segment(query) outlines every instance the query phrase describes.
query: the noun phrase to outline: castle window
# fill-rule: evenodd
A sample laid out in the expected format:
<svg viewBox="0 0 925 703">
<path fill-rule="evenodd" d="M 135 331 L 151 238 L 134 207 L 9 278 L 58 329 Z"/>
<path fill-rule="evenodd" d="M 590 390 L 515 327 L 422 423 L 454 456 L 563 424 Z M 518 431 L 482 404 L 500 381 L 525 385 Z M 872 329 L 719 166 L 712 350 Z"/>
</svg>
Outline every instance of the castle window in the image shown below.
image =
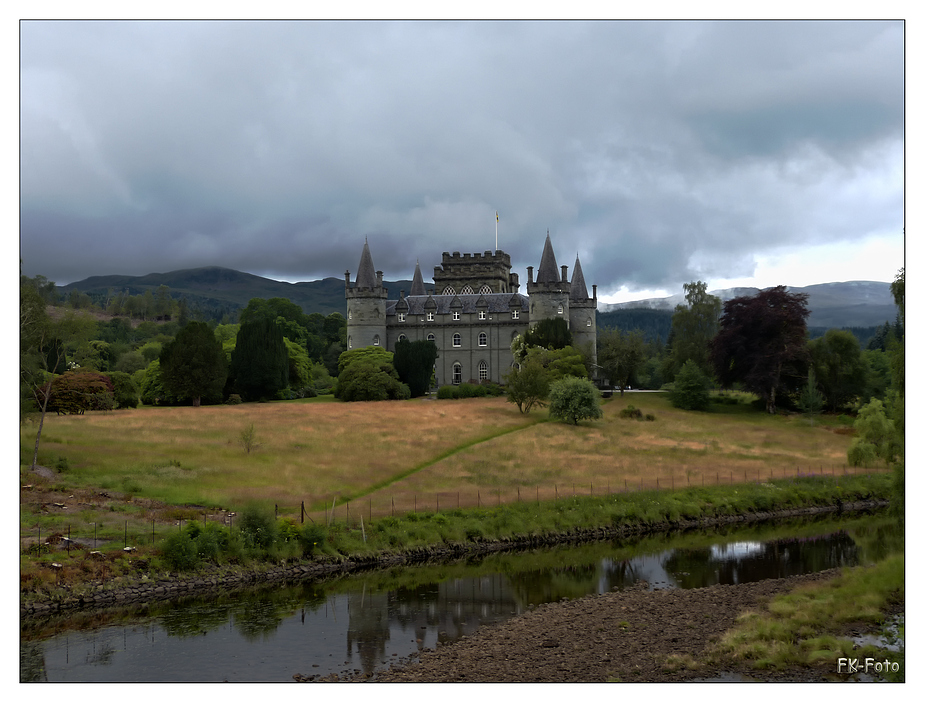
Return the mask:
<svg viewBox="0 0 925 703">
<path fill-rule="evenodd" d="M 427 335 L 427 341 L 435 342 L 435 335 L 432 333 L 431 333 Z"/>
<path fill-rule="evenodd" d="M 462 380 L 462 368 L 460 363 L 456 362 L 453 366 L 452 377 L 452 382 L 455 386 L 461 384 Z"/>
<path fill-rule="evenodd" d="M 458 311 L 454 311 L 453 314 L 453 320 L 456 321 L 460 320 L 460 314 Z"/>
<path fill-rule="evenodd" d="M 453 335 L 453 346 L 456 347 L 460 347 L 461 345 L 461 336 L 458 332 Z"/>
<path fill-rule="evenodd" d="M 348 310 L 348 320 L 352 320 L 352 311 Z"/>
<path fill-rule="evenodd" d="M 373 345 L 376 346 L 380 346 L 380 337 L 379 335 L 375 335 L 373 341 Z"/>
<path fill-rule="evenodd" d="M 478 338 L 478 342 L 479 346 L 487 346 L 487 334 L 483 332 L 480 332 Z"/>
<path fill-rule="evenodd" d="M 429 311 L 426 315 L 426 318 L 429 323 L 430 322 L 434 321 L 434 313 Z"/>
<path fill-rule="evenodd" d="M 399 313 L 398 316 L 399 322 L 405 322 L 405 313 Z"/>
<path fill-rule="evenodd" d="M 486 318 L 487 313 L 484 311 L 479 311 L 478 315 L 478 319 L 481 320 L 485 320 Z"/>
<path fill-rule="evenodd" d="M 347 338 L 347 345 L 348 349 L 352 349 L 352 336 Z"/>
<path fill-rule="evenodd" d="M 404 341 L 406 340 L 406 336 L 404 334 L 400 334 L 398 338 L 398 342 Z"/>
<path fill-rule="evenodd" d="M 460 295 L 473 295 L 474 291 L 471 286 L 467 285 L 465 286 L 464 286 L 460 292 Z"/>
<path fill-rule="evenodd" d="M 588 317 L 586 322 L 586 326 L 589 327 L 593 326 L 592 325 L 592 321 L 591 317 Z"/>
<path fill-rule="evenodd" d="M 488 285 L 483 285 L 480 290 L 480 294 L 491 294 L 492 290 L 490 286 Z"/>
<path fill-rule="evenodd" d="M 454 295 L 456 294 L 455 290 L 452 286 L 448 286 L 443 289 L 443 295 Z"/>
<path fill-rule="evenodd" d="M 488 365 L 486 361 L 480 361 L 478 367 L 478 375 L 480 381 L 484 381 L 489 378 Z"/>
<path fill-rule="evenodd" d="M 516 320 L 519 319 L 519 310 L 513 310 L 512 309 L 511 314 L 512 319 Z"/>
<path fill-rule="evenodd" d="M 560 304 L 558 307 L 558 314 L 563 314 L 563 306 Z"/>
</svg>

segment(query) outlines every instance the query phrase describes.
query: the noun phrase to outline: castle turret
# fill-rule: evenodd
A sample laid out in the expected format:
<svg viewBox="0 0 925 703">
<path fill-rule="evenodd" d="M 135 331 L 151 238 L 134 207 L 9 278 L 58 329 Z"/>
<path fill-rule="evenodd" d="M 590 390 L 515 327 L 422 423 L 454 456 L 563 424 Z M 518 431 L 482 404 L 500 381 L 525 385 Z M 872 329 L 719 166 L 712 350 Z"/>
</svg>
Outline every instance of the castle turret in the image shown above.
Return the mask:
<svg viewBox="0 0 925 703">
<path fill-rule="evenodd" d="M 375 270 L 367 241 L 363 247 L 355 284 L 351 287 L 349 271 L 345 275 L 345 293 L 347 301 L 347 349 L 386 345 L 386 311 L 387 291 L 382 284 L 382 273 Z"/>
<path fill-rule="evenodd" d="M 527 291 L 529 298 L 529 318 L 532 325 L 540 320 L 560 318 L 570 324 L 569 305 L 569 286 L 568 281 L 561 278 L 548 232 L 535 282 L 532 275 L 532 267 L 528 267 L 528 276 Z M 567 267 L 563 267 L 564 275 Z"/>
<path fill-rule="evenodd" d="M 589 297 L 579 258 L 576 256 L 569 293 L 569 309 L 570 329 L 575 347 L 581 349 L 590 348 L 593 363 L 597 364 L 596 353 L 597 332 L 596 327 L 596 311 L 597 307 L 596 286 L 593 297 Z M 593 376 L 597 376 L 596 369 L 589 369 Z"/>
</svg>

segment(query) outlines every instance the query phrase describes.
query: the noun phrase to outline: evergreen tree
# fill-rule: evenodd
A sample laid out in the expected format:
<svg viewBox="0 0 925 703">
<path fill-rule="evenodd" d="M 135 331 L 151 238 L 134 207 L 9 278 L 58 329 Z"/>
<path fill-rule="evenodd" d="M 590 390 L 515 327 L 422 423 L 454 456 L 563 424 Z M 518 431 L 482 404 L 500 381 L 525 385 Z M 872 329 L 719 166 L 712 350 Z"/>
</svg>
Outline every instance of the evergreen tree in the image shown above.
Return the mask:
<svg viewBox="0 0 925 703">
<path fill-rule="evenodd" d="M 559 318 L 551 318 L 541 320 L 531 327 L 524 335 L 524 341 L 528 346 L 541 347 L 548 349 L 561 349 L 572 344 L 572 336 L 565 319 Z"/>
<path fill-rule="evenodd" d="M 232 354 L 231 373 L 234 378 L 235 385 L 242 396 L 249 400 L 269 398 L 289 384 L 289 364 L 288 353 L 282 333 L 274 321 L 267 318 L 260 318 L 242 324 L 238 333 L 235 348 Z"/>
<path fill-rule="evenodd" d="M 702 411 L 707 410 L 709 403 L 709 391 L 710 381 L 693 359 L 688 359 L 681 368 L 675 378 L 674 387 L 669 396 L 673 406 L 681 409 Z"/>
<path fill-rule="evenodd" d="M 181 329 L 173 340 L 164 345 L 159 358 L 160 364 L 161 380 L 166 390 L 176 398 L 192 400 L 193 406 L 199 407 L 202 397 L 213 398 L 220 397 L 227 377 L 227 366 L 222 346 L 206 323 L 202 322 L 190 322 Z"/>
<path fill-rule="evenodd" d="M 393 360 L 393 365 L 401 381 L 408 385 L 412 397 L 423 396 L 428 390 L 433 373 L 434 364 L 438 356 L 437 348 L 433 341 L 421 340 L 412 342 L 407 340 L 400 340 L 396 345 Z"/>
</svg>

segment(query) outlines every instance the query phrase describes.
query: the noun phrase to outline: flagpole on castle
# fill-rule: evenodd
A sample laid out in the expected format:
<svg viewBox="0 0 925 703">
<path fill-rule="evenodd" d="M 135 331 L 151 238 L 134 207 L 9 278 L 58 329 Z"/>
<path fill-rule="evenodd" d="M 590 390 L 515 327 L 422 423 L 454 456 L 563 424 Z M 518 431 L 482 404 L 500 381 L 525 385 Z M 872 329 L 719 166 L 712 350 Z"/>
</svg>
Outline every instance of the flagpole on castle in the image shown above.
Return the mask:
<svg viewBox="0 0 925 703">
<path fill-rule="evenodd" d="M 496 210 L 496 243 L 495 250 L 497 253 L 498 247 L 498 220 L 499 222 L 498 213 Z"/>
</svg>

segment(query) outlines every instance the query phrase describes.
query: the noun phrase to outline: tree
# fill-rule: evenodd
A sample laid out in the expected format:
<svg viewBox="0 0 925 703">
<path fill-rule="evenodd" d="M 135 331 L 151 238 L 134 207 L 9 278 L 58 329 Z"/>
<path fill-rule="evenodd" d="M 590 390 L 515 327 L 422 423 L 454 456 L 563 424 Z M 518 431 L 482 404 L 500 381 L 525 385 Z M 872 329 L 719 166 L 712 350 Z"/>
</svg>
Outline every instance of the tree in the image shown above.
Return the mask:
<svg viewBox="0 0 925 703">
<path fill-rule="evenodd" d="M 282 333 L 274 321 L 267 318 L 259 318 L 241 325 L 232 354 L 231 371 L 237 389 L 245 399 L 254 400 L 272 397 L 280 390 L 287 387 L 289 380 L 289 364 L 288 353 Z"/>
<path fill-rule="evenodd" d="M 370 346 L 344 352 L 341 356 L 339 363 L 340 370 L 334 392 L 335 397 L 345 401 L 358 401 L 403 399 L 410 396 L 410 389 L 400 381 L 393 365 L 393 354 L 380 347 Z"/>
<path fill-rule="evenodd" d="M 194 407 L 200 407 L 202 397 L 213 398 L 220 398 L 227 376 L 226 361 L 222 346 L 206 323 L 202 322 L 190 322 L 181 329 L 172 341 L 163 346 L 159 359 L 162 383 L 168 392 L 180 399 L 191 400 Z"/>
<path fill-rule="evenodd" d="M 600 397 L 599 392 L 592 382 L 585 378 L 568 377 L 555 382 L 550 385 L 549 398 L 549 415 L 570 424 L 577 425 L 579 421 L 586 419 L 598 419 L 602 417 L 603 413 L 600 407 Z"/>
<path fill-rule="evenodd" d="M 412 342 L 405 339 L 399 341 L 396 345 L 393 360 L 393 365 L 401 381 L 408 385 L 412 397 L 419 397 L 424 395 L 430 386 L 435 362 L 438 357 L 438 351 L 434 342 L 426 340 L 420 340 Z"/>
<path fill-rule="evenodd" d="M 867 386 L 868 368 L 862 355 L 859 342 L 853 334 L 845 330 L 829 329 L 823 337 L 810 341 L 807 346 L 812 360 L 812 364 L 820 387 L 825 396 L 829 409 L 835 412 L 843 409 L 852 401 L 864 396 Z"/>
<path fill-rule="evenodd" d="M 572 345 L 572 336 L 566 320 L 558 318 L 549 318 L 541 320 L 531 327 L 524 335 L 524 341 L 527 346 L 542 347 L 548 349 L 559 349 Z"/>
<path fill-rule="evenodd" d="M 528 414 L 534 406 L 542 408 L 549 393 L 549 375 L 547 370 L 539 359 L 534 356 L 515 366 L 504 376 L 507 401 L 515 403 L 522 414 Z"/>
<path fill-rule="evenodd" d="M 113 385 L 114 399 L 117 408 L 134 408 L 138 406 L 139 398 L 139 392 L 131 376 L 127 373 L 119 371 L 115 371 L 108 374 Z"/>
<path fill-rule="evenodd" d="M 598 362 L 603 371 L 603 375 L 619 388 L 622 396 L 626 387 L 630 386 L 636 373 L 640 370 L 645 360 L 645 346 L 643 333 L 638 329 L 628 333 L 623 332 L 618 329 L 608 329 L 602 331 L 598 338 Z"/>
<path fill-rule="evenodd" d="M 83 414 L 87 411 L 100 410 L 110 410 L 116 407 L 113 382 L 105 375 L 92 371 L 70 371 L 47 382 L 47 410 L 62 414 Z"/>
<path fill-rule="evenodd" d="M 848 461 L 855 466 L 871 466 L 879 459 L 891 464 L 896 454 L 895 429 L 893 424 L 886 414 L 884 406 L 878 399 L 872 399 L 869 403 L 862 407 L 854 424 L 857 435 L 852 441 L 848 450 Z"/>
<path fill-rule="evenodd" d="M 709 391 L 710 381 L 693 359 L 687 359 L 675 377 L 674 386 L 669 396 L 673 406 L 681 409 L 703 411 L 709 407 Z"/>
<path fill-rule="evenodd" d="M 814 369 L 810 367 L 806 385 L 803 389 L 800 396 L 799 406 L 810 418 L 810 424 L 813 425 L 814 421 L 814 417 L 822 408 L 825 399 L 823 394 L 818 387 Z"/>
<path fill-rule="evenodd" d="M 670 334 L 671 348 L 669 359 L 669 367 L 671 375 L 677 374 L 687 360 L 692 360 L 700 368 L 702 373 L 711 377 L 713 370 L 710 360 L 709 344 L 719 330 L 719 321 L 721 310 L 721 299 L 707 293 L 707 283 L 700 281 L 683 284 L 687 305 L 678 305 L 672 317 L 672 325 Z"/>
<path fill-rule="evenodd" d="M 754 296 L 743 296 L 726 301 L 720 323 L 720 330 L 711 343 L 711 357 L 717 378 L 725 388 L 739 382 L 745 389 L 757 394 L 764 400 L 767 412 L 773 414 L 776 410 L 778 397 L 782 394 L 797 391 L 806 375 L 809 357 L 806 347 L 807 330 L 806 322 L 809 312 L 806 307 L 808 295 L 788 293 L 783 285 L 760 292 Z"/>
</svg>

